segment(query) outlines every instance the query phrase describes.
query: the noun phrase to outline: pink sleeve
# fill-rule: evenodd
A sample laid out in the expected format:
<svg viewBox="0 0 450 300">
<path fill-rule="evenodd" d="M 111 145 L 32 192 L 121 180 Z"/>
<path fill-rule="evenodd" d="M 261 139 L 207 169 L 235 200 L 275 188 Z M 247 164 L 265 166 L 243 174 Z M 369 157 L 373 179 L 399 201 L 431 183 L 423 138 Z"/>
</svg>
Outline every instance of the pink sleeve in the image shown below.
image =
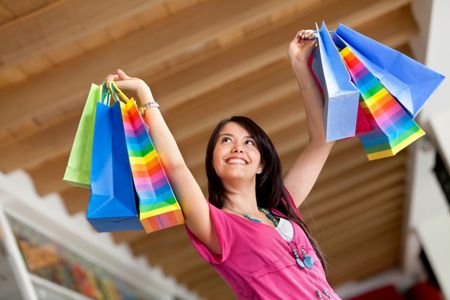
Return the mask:
<svg viewBox="0 0 450 300">
<path fill-rule="evenodd" d="M 227 214 L 223 212 L 208 202 L 211 220 L 214 229 L 216 233 L 219 244 L 222 253 L 223 254 L 219 255 L 213 252 L 194 235 L 186 225 L 185 226 L 187 233 L 194 247 L 202 258 L 208 262 L 214 264 L 221 264 L 227 259 L 230 252 L 230 248 L 233 242 L 234 238 L 234 230 L 232 230 L 232 224 L 230 219 Z"/>
<path fill-rule="evenodd" d="M 288 201 L 289 206 L 291 206 L 294 210 L 294 211 L 299 219 L 302 220 L 304 220 L 303 219 L 297 206 L 296 206 L 294 201 L 290 193 L 287 188 L 284 188 L 286 193 L 288 197 L 287 201 Z"/>
</svg>

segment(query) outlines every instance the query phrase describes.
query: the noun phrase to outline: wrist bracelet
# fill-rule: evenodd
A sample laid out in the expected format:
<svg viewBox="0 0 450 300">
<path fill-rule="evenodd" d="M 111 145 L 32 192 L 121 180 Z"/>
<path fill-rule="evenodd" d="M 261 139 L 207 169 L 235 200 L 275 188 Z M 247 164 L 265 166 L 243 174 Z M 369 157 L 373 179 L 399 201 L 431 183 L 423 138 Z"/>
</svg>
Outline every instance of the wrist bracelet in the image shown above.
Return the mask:
<svg viewBox="0 0 450 300">
<path fill-rule="evenodd" d="M 316 84 L 314 83 L 310 83 L 308 84 L 307 84 L 303 86 L 301 86 L 301 90 L 305 90 L 314 87 L 312 86 L 316 86 Z"/>
<path fill-rule="evenodd" d="M 139 111 L 142 116 L 146 111 L 147 109 L 152 108 L 158 108 L 159 110 L 160 105 L 155 101 L 150 101 L 139 107 Z"/>
</svg>

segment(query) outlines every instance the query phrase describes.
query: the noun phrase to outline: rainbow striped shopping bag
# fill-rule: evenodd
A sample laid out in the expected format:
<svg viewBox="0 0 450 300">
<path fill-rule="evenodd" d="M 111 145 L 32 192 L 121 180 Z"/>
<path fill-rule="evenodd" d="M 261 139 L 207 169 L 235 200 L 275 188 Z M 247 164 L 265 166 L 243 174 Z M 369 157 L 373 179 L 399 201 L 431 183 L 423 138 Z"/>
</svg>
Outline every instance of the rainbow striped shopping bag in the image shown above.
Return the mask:
<svg viewBox="0 0 450 300">
<path fill-rule="evenodd" d="M 166 228 L 185 223 L 183 215 L 159 158 L 151 138 L 147 131 L 142 118 L 138 112 L 135 101 L 126 97 L 117 87 L 113 82 L 111 88 L 116 98 L 118 94 L 123 101 L 120 102 L 125 133 L 125 136 L 135 189 L 139 198 L 140 221 L 147 233 Z"/>
<path fill-rule="evenodd" d="M 425 134 L 425 133 L 405 110 L 402 106 L 386 89 L 381 83 L 363 64 L 347 46 L 340 51 L 351 76 L 362 97 L 361 104 L 372 130 L 358 136 L 362 143 L 368 157 L 371 160 L 392 156 L 394 155 Z"/>
</svg>

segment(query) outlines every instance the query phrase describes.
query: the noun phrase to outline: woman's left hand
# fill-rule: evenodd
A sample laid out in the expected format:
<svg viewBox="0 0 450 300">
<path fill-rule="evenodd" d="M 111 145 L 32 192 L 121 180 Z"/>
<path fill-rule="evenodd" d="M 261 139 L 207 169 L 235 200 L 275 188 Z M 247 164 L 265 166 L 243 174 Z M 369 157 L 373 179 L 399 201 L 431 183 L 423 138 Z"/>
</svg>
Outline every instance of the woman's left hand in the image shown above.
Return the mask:
<svg viewBox="0 0 450 300">
<path fill-rule="evenodd" d="M 137 96 L 138 105 L 142 105 L 148 102 L 155 101 L 152 94 L 150 87 L 141 79 L 135 77 L 131 77 L 126 74 L 123 70 L 117 69 L 116 73 L 112 73 L 107 75 L 105 81 L 109 84 L 110 81 L 115 81 L 118 87 L 125 92 L 130 92 Z"/>
<path fill-rule="evenodd" d="M 292 68 L 296 71 L 303 68 L 307 67 L 309 58 L 314 47 L 316 43 L 316 34 L 314 30 L 302 30 L 297 32 L 294 38 L 289 45 L 288 53 Z"/>
</svg>

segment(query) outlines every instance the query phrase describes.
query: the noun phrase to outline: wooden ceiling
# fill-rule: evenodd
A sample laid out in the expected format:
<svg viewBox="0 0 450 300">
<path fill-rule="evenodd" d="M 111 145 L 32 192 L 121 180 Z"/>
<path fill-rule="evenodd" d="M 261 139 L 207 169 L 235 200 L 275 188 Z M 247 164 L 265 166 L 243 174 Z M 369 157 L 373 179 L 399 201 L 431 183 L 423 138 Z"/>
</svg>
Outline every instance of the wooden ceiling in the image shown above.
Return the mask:
<svg viewBox="0 0 450 300">
<path fill-rule="evenodd" d="M 119 67 L 148 82 L 191 170 L 204 189 L 206 185 L 203 162 L 207 138 L 215 124 L 222 118 L 236 114 L 249 115 L 266 130 L 276 145 L 286 171 L 307 141 L 305 114 L 295 78 L 287 58 L 287 46 L 298 29 L 314 27 L 315 22 L 326 21 L 329 28 L 334 28 L 339 21 L 398 50 L 409 53 L 408 41 L 419 31 L 412 15 L 409 0 L 225 0 L 120 0 L 96 1 L 2 0 L 0 4 L 0 170 L 7 173 L 17 169 L 25 169 L 31 176 L 40 195 L 56 192 L 61 195 L 70 214 L 86 210 L 88 191 L 66 185 L 61 181 L 84 102 L 91 82 L 101 82 L 106 75 Z M 408 153 L 404 151 L 392 158 L 369 162 L 357 140 L 351 139 L 337 143 L 314 189 L 301 210 L 328 261 L 329 278 L 333 286 L 351 280 L 360 280 L 400 265 L 407 189 L 406 182 Z M 113 234 L 117 243 L 127 243 L 136 255 L 145 255 L 151 264 L 157 266 L 206 299 L 234 299 L 231 291 L 206 263 L 202 262 L 190 245 L 183 226 L 148 235 L 138 232 Z"/>
</svg>

